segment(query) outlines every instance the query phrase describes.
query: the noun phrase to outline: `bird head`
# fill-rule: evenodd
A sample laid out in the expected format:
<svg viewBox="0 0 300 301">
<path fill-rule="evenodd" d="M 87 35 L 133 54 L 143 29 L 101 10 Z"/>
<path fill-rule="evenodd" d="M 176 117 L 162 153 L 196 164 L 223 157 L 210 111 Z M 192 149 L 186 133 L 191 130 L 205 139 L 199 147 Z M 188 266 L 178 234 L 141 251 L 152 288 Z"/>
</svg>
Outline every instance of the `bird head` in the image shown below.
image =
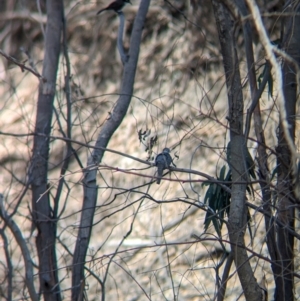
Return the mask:
<svg viewBox="0 0 300 301">
<path fill-rule="evenodd" d="M 168 148 L 164 148 L 163 151 L 163 153 L 170 153 L 170 149 Z"/>
</svg>

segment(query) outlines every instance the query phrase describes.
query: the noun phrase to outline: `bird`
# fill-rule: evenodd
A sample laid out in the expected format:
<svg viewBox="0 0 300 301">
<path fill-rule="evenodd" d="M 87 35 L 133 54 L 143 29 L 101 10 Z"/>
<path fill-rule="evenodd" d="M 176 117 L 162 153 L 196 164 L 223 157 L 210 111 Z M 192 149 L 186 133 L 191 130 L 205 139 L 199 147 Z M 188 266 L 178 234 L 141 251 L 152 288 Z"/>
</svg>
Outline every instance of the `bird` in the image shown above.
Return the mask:
<svg viewBox="0 0 300 301">
<path fill-rule="evenodd" d="M 156 156 L 155 162 L 155 166 L 157 166 L 157 179 L 156 183 L 159 184 L 160 184 L 163 172 L 163 170 L 169 168 L 171 163 L 172 163 L 175 165 L 173 162 L 172 158 L 170 155 L 170 149 L 168 148 L 164 148 L 162 152 Z"/>
<path fill-rule="evenodd" d="M 112 10 L 116 12 L 117 13 L 122 10 L 125 4 L 129 3 L 131 4 L 130 0 L 117 0 L 111 3 L 105 8 L 102 9 L 97 12 L 97 16 L 98 15 L 102 12 L 106 10 Z"/>
</svg>

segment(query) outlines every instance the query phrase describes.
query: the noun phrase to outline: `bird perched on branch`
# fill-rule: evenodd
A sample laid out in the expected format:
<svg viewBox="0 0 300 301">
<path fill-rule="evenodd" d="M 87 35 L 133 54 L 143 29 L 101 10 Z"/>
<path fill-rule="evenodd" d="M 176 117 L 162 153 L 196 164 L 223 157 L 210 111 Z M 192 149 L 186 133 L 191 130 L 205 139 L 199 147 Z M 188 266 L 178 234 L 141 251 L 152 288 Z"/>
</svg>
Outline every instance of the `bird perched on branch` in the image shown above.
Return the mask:
<svg viewBox="0 0 300 301">
<path fill-rule="evenodd" d="M 168 169 L 170 166 L 172 162 L 175 167 L 175 165 L 173 162 L 172 158 L 169 153 L 170 153 L 170 149 L 168 148 L 164 148 L 162 153 L 158 154 L 155 160 L 155 164 L 157 167 L 157 184 L 160 184 L 163 172 L 164 169 Z"/>
<path fill-rule="evenodd" d="M 102 12 L 106 10 L 112 10 L 117 13 L 122 10 L 125 4 L 129 3 L 131 4 L 130 0 L 117 0 L 111 3 L 105 8 L 102 9 L 97 12 L 97 16 L 98 15 Z"/>
</svg>

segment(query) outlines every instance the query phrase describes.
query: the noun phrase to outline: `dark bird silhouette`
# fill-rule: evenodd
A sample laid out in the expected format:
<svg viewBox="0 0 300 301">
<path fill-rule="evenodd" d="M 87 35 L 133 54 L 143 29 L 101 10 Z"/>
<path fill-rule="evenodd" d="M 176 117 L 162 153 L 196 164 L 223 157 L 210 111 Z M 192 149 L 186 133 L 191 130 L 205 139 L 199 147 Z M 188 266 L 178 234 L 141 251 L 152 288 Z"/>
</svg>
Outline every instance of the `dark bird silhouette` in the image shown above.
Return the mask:
<svg viewBox="0 0 300 301">
<path fill-rule="evenodd" d="M 131 4 L 130 0 L 117 0 L 111 3 L 105 8 L 102 9 L 97 12 L 97 16 L 98 15 L 102 12 L 108 10 L 112 10 L 116 12 L 117 13 L 122 10 L 125 4 L 129 3 Z"/>
<path fill-rule="evenodd" d="M 174 165 L 172 158 L 169 153 L 170 153 L 170 149 L 168 148 L 164 148 L 162 153 L 158 154 L 155 160 L 155 164 L 157 167 L 157 184 L 160 184 L 163 172 L 163 170 L 169 168 L 171 163 L 173 163 Z"/>
</svg>

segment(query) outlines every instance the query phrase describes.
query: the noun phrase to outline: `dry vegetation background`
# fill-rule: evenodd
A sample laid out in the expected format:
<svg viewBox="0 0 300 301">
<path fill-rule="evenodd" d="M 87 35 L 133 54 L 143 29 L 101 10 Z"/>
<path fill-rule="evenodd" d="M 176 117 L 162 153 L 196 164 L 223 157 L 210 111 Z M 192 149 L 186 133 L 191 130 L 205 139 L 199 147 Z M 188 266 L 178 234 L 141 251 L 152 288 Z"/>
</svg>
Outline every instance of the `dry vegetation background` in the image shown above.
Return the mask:
<svg viewBox="0 0 300 301">
<path fill-rule="evenodd" d="M 193 234 L 203 236 L 205 211 L 191 204 L 201 205 L 206 188 L 201 185 L 204 178 L 186 173 L 170 173 L 159 186 L 151 182 L 156 169 L 121 155 L 107 152 L 99 168 L 98 177 L 98 205 L 94 219 L 93 233 L 87 258 L 86 285 L 88 300 L 98 300 L 102 291 L 99 281 L 106 278 L 106 300 L 171 300 L 208 300 L 212 300 L 216 291 L 216 277 L 221 277 L 224 266 L 220 244 L 216 241 L 213 226 L 204 237 L 212 239 L 204 243 L 195 241 Z M 227 100 L 224 74 L 215 23 L 209 1 L 191 2 L 180 0 L 169 3 L 153 0 L 151 4 L 144 30 L 133 98 L 126 117 L 107 147 L 119 152 L 150 161 L 166 146 L 171 148 L 175 164 L 180 168 L 190 168 L 214 176 L 226 162 L 224 148 L 227 144 Z M 108 3 L 81 1 L 64 1 L 67 24 L 68 47 L 72 70 L 72 139 L 93 146 L 101 127 L 110 114 L 118 95 L 123 68 L 115 45 L 119 21 L 114 13 L 108 11 L 97 17 L 95 11 Z M 30 189 L 23 195 L 32 147 L 38 88 L 38 78 L 0 56 L 0 188 L 5 197 L 7 211 L 12 212 L 18 205 L 18 212 L 14 217 L 31 249 L 35 262 L 35 229 L 31 228 Z M 40 13 L 34 1 L 7 0 L 6 6 L 2 3 L 0 30 L 1 50 L 41 72 L 43 57 L 43 38 L 46 19 L 42 1 Z M 73 143 L 80 161 L 73 159 L 66 177 L 67 184 L 60 202 L 57 254 L 60 271 L 61 286 L 65 300 L 70 298 L 70 268 L 82 203 L 82 170 L 92 149 Z M 62 55 L 58 75 L 52 136 L 63 137 L 62 129 L 66 131 L 66 110 L 64 80 L 66 74 L 65 61 Z M 54 199 L 56 192 L 65 146 L 64 142 L 53 138 L 49 162 L 49 188 Z M 20 250 L 12 237 L 8 242 L 14 267 L 15 301 L 24 298 L 24 263 L 20 256 Z M 275 145 L 276 139 L 274 124 L 278 114 L 268 115 L 274 104 L 266 92 L 263 99 L 265 126 L 269 128 L 270 145 Z M 267 256 L 260 226 L 262 219 L 258 212 L 251 212 L 254 232 L 253 246 Z M 252 261 L 258 279 L 266 277 L 268 288 L 272 292 L 272 275 L 267 262 L 254 257 Z M 232 276 L 228 284 L 226 300 L 243 300 L 242 289 L 233 267 Z M 133 21 L 139 2 L 133 0 L 133 6 L 128 5 L 124 11 L 126 18 L 125 47 L 128 46 Z M 157 136 L 157 142 L 152 151 L 146 151 L 151 139 Z M 6 269 L 0 268 L 0 279 L 5 287 Z M 147 131 L 148 136 L 140 141 L 138 131 Z M 259 205 L 261 196 L 257 193 L 252 201 Z M 250 153 L 255 157 L 255 142 Z M 257 55 L 263 57 L 258 45 Z M 4 255 L 0 255 L 1 262 L 5 260 Z M 248 92 L 245 87 L 246 105 Z M 115 253 L 113 259 L 107 256 Z M 123 240 L 130 230 L 130 235 Z"/>
</svg>

